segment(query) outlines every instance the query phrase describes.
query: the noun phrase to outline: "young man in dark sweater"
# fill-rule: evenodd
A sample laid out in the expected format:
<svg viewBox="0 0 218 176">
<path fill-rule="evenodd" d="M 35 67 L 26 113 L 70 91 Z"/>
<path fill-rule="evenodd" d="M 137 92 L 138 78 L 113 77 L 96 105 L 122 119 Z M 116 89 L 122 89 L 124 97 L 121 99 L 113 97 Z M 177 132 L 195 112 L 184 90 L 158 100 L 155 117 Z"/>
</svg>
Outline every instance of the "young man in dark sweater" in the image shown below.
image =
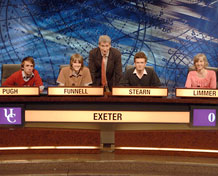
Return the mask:
<svg viewBox="0 0 218 176">
<path fill-rule="evenodd" d="M 121 85 L 126 86 L 132 86 L 157 87 L 161 86 L 160 80 L 159 79 L 153 68 L 145 67 L 147 62 L 147 58 L 145 54 L 142 52 L 137 52 L 134 57 L 134 61 L 135 67 L 126 70 L 125 74 L 122 79 L 120 83 Z"/>
</svg>

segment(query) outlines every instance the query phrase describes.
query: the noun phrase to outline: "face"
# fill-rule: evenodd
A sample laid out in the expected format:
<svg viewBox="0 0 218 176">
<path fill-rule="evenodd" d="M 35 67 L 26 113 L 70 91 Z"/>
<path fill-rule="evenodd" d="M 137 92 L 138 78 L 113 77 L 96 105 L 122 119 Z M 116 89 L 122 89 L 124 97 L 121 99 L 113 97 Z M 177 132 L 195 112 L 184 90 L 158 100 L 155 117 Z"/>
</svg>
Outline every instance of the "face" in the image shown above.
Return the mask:
<svg viewBox="0 0 218 176">
<path fill-rule="evenodd" d="M 195 64 L 195 66 L 197 70 L 201 70 L 205 68 L 205 62 L 203 58 L 204 57 L 199 57 L 199 59 Z"/>
<path fill-rule="evenodd" d="M 24 70 L 24 72 L 27 76 L 32 74 L 34 68 L 33 64 L 29 61 L 24 61 L 23 72 Z"/>
<path fill-rule="evenodd" d="M 110 47 L 111 49 L 111 44 L 107 42 L 100 42 L 99 45 L 100 50 L 103 56 L 106 56 L 109 51 Z"/>
<path fill-rule="evenodd" d="M 146 63 L 145 58 L 136 58 L 135 61 L 135 66 L 137 71 L 143 71 L 146 65 Z"/>
<path fill-rule="evenodd" d="M 77 72 L 79 72 L 80 69 L 82 64 L 77 60 L 72 63 L 72 68 Z"/>
</svg>

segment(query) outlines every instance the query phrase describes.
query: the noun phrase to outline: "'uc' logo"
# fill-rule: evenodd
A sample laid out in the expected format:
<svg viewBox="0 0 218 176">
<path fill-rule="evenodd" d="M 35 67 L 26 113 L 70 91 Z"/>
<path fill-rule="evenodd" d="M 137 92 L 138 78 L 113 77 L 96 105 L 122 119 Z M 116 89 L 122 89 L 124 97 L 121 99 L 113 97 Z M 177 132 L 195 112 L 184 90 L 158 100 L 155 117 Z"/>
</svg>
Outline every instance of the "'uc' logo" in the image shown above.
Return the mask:
<svg viewBox="0 0 218 176">
<path fill-rule="evenodd" d="M 5 118 L 7 118 L 8 122 L 13 123 L 17 122 L 15 121 L 17 120 L 13 118 L 17 115 L 12 111 L 15 109 L 9 109 L 9 114 L 7 110 L 8 109 L 4 109 Z"/>
<path fill-rule="evenodd" d="M 216 118 L 216 117 L 214 113 L 209 113 L 208 118 L 209 122 L 214 122 Z"/>
</svg>

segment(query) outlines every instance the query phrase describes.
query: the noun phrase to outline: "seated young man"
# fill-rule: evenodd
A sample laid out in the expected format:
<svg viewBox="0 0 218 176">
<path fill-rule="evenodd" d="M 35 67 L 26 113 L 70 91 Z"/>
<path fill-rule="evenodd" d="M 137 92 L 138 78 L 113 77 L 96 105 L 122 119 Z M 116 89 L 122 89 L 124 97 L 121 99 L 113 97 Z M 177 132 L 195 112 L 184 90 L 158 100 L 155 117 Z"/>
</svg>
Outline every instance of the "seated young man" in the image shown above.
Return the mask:
<svg viewBox="0 0 218 176">
<path fill-rule="evenodd" d="M 26 87 L 24 86 L 30 87 L 34 87 L 32 86 L 39 87 L 40 87 L 40 91 L 43 91 L 44 88 L 43 83 L 39 74 L 37 70 L 33 68 L 36 66 L 33 58 L 28 56 L 23 59 L 21 65 L 21 70 L 18 71 L 14 73 L 9 77 L 6 80 L 2 85 L 3 86 L 21 86 Z"/>
<path fill-rule="evenodd" d="M 145 68 L 147 62 L 147 58 L 145 54 L 143 52 L 139 52 L 135 54 L 134 59 L 134 63 L 135 67 L 131 68 L 126 71 L 124 76 L 121 81 L 120 84 L 124 86 L 142 86 L 147 87 L 145 86 L 152 87 L 156 87 L 161 86 L 160 80 L 154 70 L 155 69 L 149 68 Z"/>
</svg>

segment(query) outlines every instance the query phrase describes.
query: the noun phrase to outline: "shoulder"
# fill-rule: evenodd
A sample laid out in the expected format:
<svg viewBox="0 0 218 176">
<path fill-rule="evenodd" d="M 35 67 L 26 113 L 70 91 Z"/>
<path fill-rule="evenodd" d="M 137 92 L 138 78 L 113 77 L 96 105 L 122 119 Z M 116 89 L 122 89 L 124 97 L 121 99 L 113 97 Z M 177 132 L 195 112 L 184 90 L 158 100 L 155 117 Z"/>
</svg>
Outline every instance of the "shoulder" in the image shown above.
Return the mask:
<svg viewBox="0 0 218 176">
<path fill-rule="evenodd" d="M 128 68 L 130 69 L 126 70 L 126 74 L 132 74 L 134 72 L 135 68 L 136 67 L 131 67 L 133 68 Z"/>
<path fill-rule="evenodd" d="M 22 70 L 20 70 L 15 72 L 10 76 L 14 76 L 12 77 L 17 76 L 23 75 L 22 74 Z"/>
<path fill-rule="evenodd" d="M 95 48 L 89 51 L 91 52 L 88 53 L 93 54 L 98 53 L 100 50 L 98 47 L 96 48 Z"/>
<path fill-rule="evenodd" d="M 89 68 L 85 66 L 82 68 L 83 73 L 84 72 L 85 73 L 89 72 Z"/>
<path fill-rule="evenodd" d="M 217 74 L 218 73 L 213 70 L 207 70 L 208 74 L 207 73 L 208 77 L 216 79 L 217 75 Z"/>
<path fill-rule="evenodd" d="M 110 50 L 111 53 L 115 55 L 121 55 L 120 51 L 118 49 L 114 48 L 111 47 Z"/>
<path fill-rule="evenodd" d="M 34 77 L 40 77 L 40 75 L 38 71 L 39 70 L 34 69 L 33 71 Z"/>
<path fill-rule="evenodd" d="M 157 74 L 154 69 L 153 67 L 145 67 L 145 69 L 149 76 L 150 75 L 157 75 Z"/>
<path fill-rule="evenodd" d="M 189 71 L 188 75 L 193 76 L 197 75 L 196 74 L 196 71 Z"/>
<path fill-rule="evenodd" d="M 207 70 L 208 73 L 212 75 L 216 73 L 215 72 L 214 70 Z"/>
<path fill-rule="evenodd" d="M 147 67 L 146 65 L 145 69 L 146 71 L 151 72 L 155 72 L 153 67 Z"/>
<path fill-rule="evenodd" d="M 67 67 L 63 67 L 61 70 L 65 71 L 70 70 L 70 66 L 65 66 Z"/>
<path fill-rule="evenodd" d="M 34 74 L 39 74 L 39 73 L 35 68 L 33 71 Z"/>
<path fill-rule="evenodd" d="M 65 66 L 67 67 L 63 67 L 61 70 L 62 73 L 66 73 L 70 71 L 70 69 L 71 71 L 70 66 Z"/>
</svg>

